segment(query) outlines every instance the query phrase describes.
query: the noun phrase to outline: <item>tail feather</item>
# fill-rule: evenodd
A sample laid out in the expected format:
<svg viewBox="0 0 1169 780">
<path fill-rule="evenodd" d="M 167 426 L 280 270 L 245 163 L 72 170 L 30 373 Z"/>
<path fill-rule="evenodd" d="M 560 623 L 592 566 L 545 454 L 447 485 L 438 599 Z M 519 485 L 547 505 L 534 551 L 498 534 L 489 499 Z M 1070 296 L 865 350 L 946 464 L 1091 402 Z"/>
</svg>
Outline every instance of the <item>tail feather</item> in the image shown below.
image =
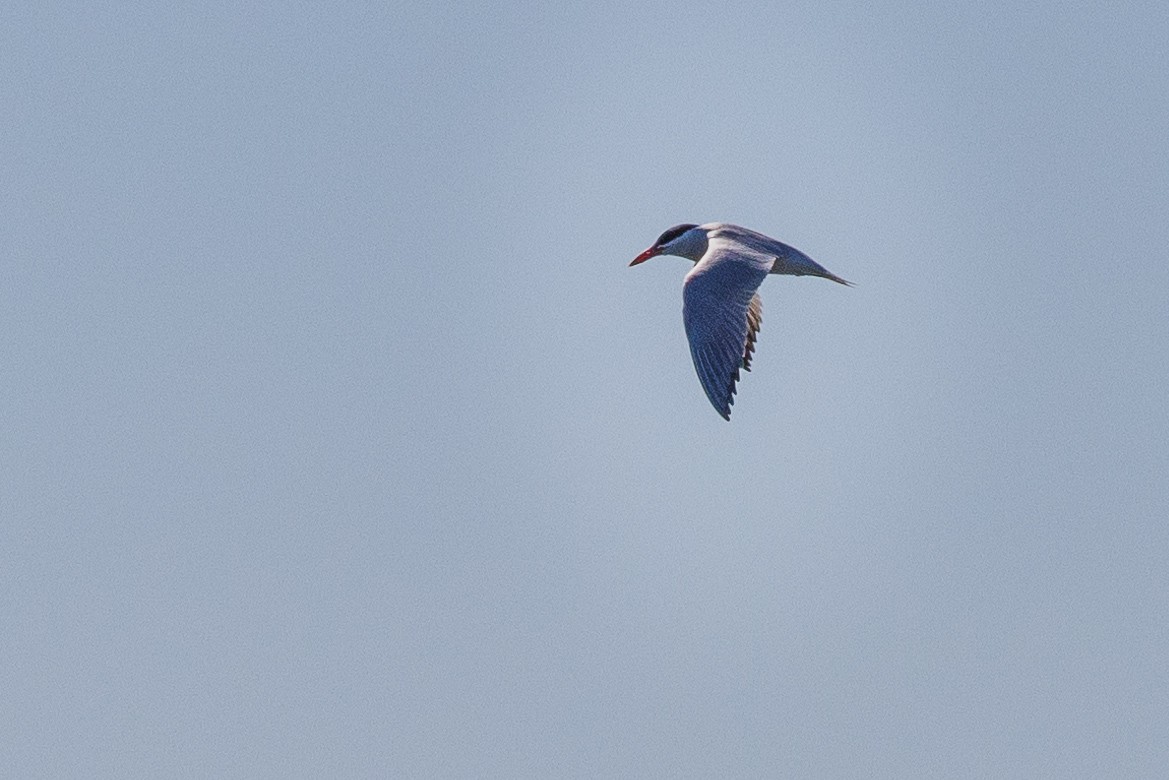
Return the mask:
<svg viewBox="0 0 1169 780">
<path fill-rule="evenodd" d="M 776 254 L 770 273 L 801 276 L 808 275 L 822 277 L 846 286 L 854 286 L 852 283 L 832 273 L 805 254 L 799 250 L 781 242 L 774 242 L 782 250 Z"/>
</svg>

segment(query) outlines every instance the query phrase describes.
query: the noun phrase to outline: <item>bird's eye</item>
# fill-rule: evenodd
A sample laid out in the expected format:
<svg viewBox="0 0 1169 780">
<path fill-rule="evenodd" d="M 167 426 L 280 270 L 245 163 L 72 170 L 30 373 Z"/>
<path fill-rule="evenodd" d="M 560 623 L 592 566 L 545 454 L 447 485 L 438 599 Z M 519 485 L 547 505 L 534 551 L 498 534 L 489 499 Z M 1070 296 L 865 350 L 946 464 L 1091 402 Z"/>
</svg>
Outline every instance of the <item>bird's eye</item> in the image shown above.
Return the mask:
<svg viewBox="0 0 1169 780">
<path fill-rule="evenodd" d="M 693 224 L 681 224 L 670 228 L 661 234 L 655 245 L 663 245 L 668 243 L 692 228 L 697 226 Z"/>
</svg>

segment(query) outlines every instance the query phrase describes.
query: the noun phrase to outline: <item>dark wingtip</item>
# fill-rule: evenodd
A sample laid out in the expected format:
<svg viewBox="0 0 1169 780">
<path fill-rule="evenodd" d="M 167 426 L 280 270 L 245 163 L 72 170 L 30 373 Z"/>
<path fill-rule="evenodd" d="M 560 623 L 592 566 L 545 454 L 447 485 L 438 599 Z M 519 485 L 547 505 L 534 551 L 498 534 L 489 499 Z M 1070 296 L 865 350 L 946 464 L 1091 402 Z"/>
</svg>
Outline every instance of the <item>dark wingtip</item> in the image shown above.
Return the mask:
<svg viewBox="0 0 1169 780">
<path fill-rule="evenodd" d="M 737 391 L 737 384 L 740 378 L 740 369 L 736 367 L 730 381 L 724 407 L 718 410 L 720 414 L 725 420 L 729 422 L 732 409 Z"/>
</svg>

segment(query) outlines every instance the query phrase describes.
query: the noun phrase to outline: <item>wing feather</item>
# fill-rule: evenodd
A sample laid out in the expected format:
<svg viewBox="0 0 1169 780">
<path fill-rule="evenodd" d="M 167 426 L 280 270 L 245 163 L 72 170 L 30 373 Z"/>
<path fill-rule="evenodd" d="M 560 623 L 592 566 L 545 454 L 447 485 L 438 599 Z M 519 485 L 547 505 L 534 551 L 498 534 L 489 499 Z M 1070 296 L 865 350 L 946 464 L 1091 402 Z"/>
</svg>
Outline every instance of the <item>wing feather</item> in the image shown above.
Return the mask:
<svg viewBox="0 0 1169 780">
<path fill-rule="evenodd" d="M 739 257 L 728 254 L 716 254 L 703 259 L 687 276 L 683 292 L 684 301 L 683 316 L 695 368 L 706 395 L 719 414 L 728 420 L 741 368 L 748 368 L 761 318 L 761 303 L 755 292 L 770 268 L 767 263 L 745 262 Z"/>
<path fill-rule="evenodd" d="M 747 319 L 748 325 L 747 341 L 743 357 L 743 369 L 750 371 L 750 365 L 759 331 L 762 323 L 762 301 L 757 291 L 751 299 L 748 309 Z"/>
</svg>

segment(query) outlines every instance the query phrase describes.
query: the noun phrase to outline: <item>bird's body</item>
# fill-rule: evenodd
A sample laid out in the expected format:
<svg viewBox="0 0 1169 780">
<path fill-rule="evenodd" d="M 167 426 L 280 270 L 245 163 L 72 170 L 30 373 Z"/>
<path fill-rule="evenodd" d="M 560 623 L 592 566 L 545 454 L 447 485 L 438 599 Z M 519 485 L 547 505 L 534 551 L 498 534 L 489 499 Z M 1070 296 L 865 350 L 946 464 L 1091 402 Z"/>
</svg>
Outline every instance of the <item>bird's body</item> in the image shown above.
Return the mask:
<svg viewBox="0 0 1169 780">
<path fill-rule="evenodd" d="M 846 285 L 851 283 L 832 274 L 800 251 L 757 232 L 727 223 L 709 223 L 704 225 L 682 224 L 665 231 L 654 244 L 631 262 L 631 266 L 661 254 L 678 255 L 694 261 L 696 266 L 685 276 L 683 291 L 683 319 L 696 371 L 708 398 L 720 415 L 729 420 L 740 369 L 749 370 L 757 334 L 762 322 L 762 303 L 756 291 L 768 274 L 815 275 Z"/>
</svg>

